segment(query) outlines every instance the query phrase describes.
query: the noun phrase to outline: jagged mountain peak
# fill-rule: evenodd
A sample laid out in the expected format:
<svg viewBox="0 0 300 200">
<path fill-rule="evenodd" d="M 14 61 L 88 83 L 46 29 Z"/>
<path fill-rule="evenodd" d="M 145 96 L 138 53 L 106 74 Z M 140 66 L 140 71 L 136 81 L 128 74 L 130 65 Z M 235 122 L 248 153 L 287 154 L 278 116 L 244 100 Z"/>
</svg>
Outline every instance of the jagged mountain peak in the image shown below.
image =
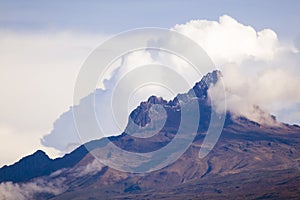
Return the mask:
<svg viewBox="0 0 300 200">
<path fill-rule="evenodd" d="M 149 97 L 147 101 L 141 102 L 139 106 L 131 112 L 130 116 L 128 117 L 133 120 L 136 125 L 143 127 L 151 122 L 151 120 L 149 116 L 149 111 L 152 105 L 155 104 L 159 104 L 163 106 L 167 111 L 171 109 L 171 110 L 175 111 L 176 109 L 177 113 L 180 109 L 178 98 L 187 102 L 196 95 L 197 98 L 202 101 L 201 104 L 205 103 L 207 107 L 208 105 L 206 103 L 208 97 L 207 93 L 210 86 L 216 84 L 218 80 L 222 77 L 222 73 L 218 70 L 214 70 L 206 75 L 190 89 L 187 93 L 179 94 L 172 100 L 168 101 L 164 100 L 162 97 L 158 97 L 153 95 Z"/>
</svg>

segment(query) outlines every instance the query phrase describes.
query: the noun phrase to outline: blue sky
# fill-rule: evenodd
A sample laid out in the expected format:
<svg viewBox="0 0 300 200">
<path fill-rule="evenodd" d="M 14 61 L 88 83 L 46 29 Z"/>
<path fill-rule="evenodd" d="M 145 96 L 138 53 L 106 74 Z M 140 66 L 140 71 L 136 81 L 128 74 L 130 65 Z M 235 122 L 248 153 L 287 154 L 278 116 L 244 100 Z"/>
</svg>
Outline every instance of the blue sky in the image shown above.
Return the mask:
<svg viewBox="0 0 300 200">
<path fill-rule="evenodd" d="M 244 24 L 251 24 L 255 29 L 271 28 L 276 31 L 279 36 L 288 40 L 295 38 L 300 34 L 300 11 L 300 2 L 296 0 L 281 1 L 277 0 L 267 0 L 261 1 L 257 0 L 249 1 L 230 0 L 219 1 L 215 0 L 209 1 L 199 1 L 195 0 L 183 1 L 176 0 L 154 1 L 137 0 L 125 1 L 118 1 L 114 0 L 108 1 L 98 1 L 94 0 L 84 1 L 72 1 L 68 0 L 64 1 L 39 1 L 35 0 L 25 1 L 0 1 L 0 28 L 13 29 L 23 31 L 34 31 L 57 30 L 63 29 L 90 32 L 115 33 L 129 29 L 148 26 L 161 27 L 169 28 L 177 24 L 184 23 L 192 19 L 200 19 L 217 20 L 220 15 L 227 14 L 238 20 Z"/>
</svg>

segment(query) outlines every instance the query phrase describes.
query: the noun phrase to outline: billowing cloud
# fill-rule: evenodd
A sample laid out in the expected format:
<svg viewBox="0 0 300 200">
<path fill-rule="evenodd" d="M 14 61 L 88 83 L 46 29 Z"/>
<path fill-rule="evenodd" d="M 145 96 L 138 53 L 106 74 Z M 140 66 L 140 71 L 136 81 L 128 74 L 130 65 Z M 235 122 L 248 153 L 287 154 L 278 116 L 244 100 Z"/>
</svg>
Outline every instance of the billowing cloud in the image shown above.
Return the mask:
<svg viewBox="0 0 300 200">
<path fill-rule="evenodd" d="M 297 89 L 300 81 L 298 76 L 282 69 L 266 70 L 254 76 L 247 76 L 240 72 L 236 66 L 232 65 L 233 66 L 226 66 L 226 70 L 224 70 L 223 82 L 226 88 L 226 95 L 227 109 L 233 113 L 233 114 L 245 116 L 250 119 L 257 122 L 267 124 L 274 124 L 274 120 L 269 115 L 269 113 L 277 113 L 281 111 L 288 112 L 284 109 L 291 106 L 295 106 L 300 100 L 300 91 Z M 220 82 L 210 89 L 210 93 L 217 97 L 218 97 L 217 93 L 223 92 L 223 87 Z M 218 103 L 223 99 L 213 99 L 213 101 L 218 107 Z M 298 110 L 291 110 L 290 112 L 296 113 Z M 258 105 L 261 109 L 256 109 Z"/>
<path fill-rule="evenodd" d="M 279 43 L 276 33 L 270 29 L 265 29 L 261 31 L 257 32 L 253 27 L 244 25 L 240 23 L 236 20 L 229 16 L 225 15 L 220 17 L 219 22 L 215 21 L 201 20 L 193 20 L 185 24 L 176 25 L 173 29 L 189 37 L 199 44 L 200 44 L 213 60 L 217 66 L 232 62 L 236 63 L 240 63 L 247 59 L 264 60 L 272 60 L 277 52 L 282 48 Z"/>
<path fill-rule="evenodd" d="M 258 106 L 262 109 L 273 114 L 281 116 L 281 112 L 286 112 L 289 106 L 290 116 L 297 116 L 297 107 L 294 106 L 300 102 L 300 91 L 296 88 L 300 83 L 299 72 L 299 66 L 300 62 L 299 51 L 295 46 L 286 44 L 278 39 L 276 33 L 270 29 L 265 29 L 257 32 L 253 27 L 241 24 L 230 16 L 225 15 L 220 17 L 219 21 L 193 20 L 185 24 L 177 25 L 173 29 L 186 35 L 195 41 L 204 48 L 215 64 L 221 68 L 227 96 L 227 106 L 228 110 L 238 115 L 243 115 L 255 121 L 269 123 L 273 119 L 266 119 L 267 115 L 263 116 L 256 106 Z M 215 96 L 223 90 L 220 84 L 210 90 Z M 290 119 L 285 122 L 295 122 L 296 119 Z M 221 102 L 220 99 L 215 99 L 215 103 Z"/>
</svg>

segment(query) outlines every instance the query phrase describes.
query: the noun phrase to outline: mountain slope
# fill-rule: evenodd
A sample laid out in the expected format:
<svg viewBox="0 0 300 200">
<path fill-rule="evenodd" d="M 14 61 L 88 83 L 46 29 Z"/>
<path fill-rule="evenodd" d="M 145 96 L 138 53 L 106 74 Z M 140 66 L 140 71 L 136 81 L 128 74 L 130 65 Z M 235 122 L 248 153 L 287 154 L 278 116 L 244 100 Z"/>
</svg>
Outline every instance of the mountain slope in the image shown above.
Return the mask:
<svg viewBox="0 0 300 200">
<path fill-rule="evenodd" d="M 106 169 L 104 173 L 94 178 L 86 185 L 74 185 L 62 194 L 53 199 L 84 199 L 88 198 L 119 199 L 127 198 L 152 199 L 158 198 L 173 199 L 185 199 L 188 197 L 192 199 L 205 198 L 203 199 L 230 198 L 251 199 L 267 197 L 274 198 L 282 198 L 286 199 L 294 197 L 299 197 L 300 193 L 300 133 L 299 127 L 294 126 L 290 126 L 274 129 L 270 127 L 257 126 L 254 122 L 249 124 L 242 120 L 228 125 L 224 129 L 218 143 L 205 159 L 199 159 L 198 154 L 204 136 L 198 136 L 198 139 L 193 143 L 185 154 L 173 164 L 157 171 L 141 175 L 119 172 L 110 168 Z M 86 161 L 92 162 L 93 157 L 86 156 Z"/>
</svg>

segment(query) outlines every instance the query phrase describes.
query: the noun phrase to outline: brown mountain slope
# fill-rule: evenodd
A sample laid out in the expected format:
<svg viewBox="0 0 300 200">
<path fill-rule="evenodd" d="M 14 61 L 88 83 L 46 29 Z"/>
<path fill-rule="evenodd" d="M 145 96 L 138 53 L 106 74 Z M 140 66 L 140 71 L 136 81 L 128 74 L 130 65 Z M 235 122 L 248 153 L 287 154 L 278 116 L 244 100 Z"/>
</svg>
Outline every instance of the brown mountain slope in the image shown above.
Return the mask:
<svg viewBox="0 0 300 200">
<path fill-rule="evenodd" d="M 75 178 L 72 185 L 63 193 L 52 199 L 158 199 L 219 199 L 223 198 L 236 199 L 263 199 L 268 198 L 275 199 L 279 198 L 290 199 L 297 199 L 300 195 L 300 128 L 296 126 L 290 126 L 284 125 L 275 129 L 272 127 L 263 126 L 241 120 L 227 125 L 224 129 L 218 143 L 208 156 L 203 159 L 198 158 L 199 150 L 203 139 L 203 135 L 198 136 L 197 140 L 192 144 L 182 157 L 172 164 L 160 170 L 144 174 L 133 174 L 117 171 L 108 167 L 102 166 L 99 174 L 85 181 Z M 85 166 L 89 163 L 93 162 L 94 158 L 89 153 L 76 167 Z"/>
</svg>

